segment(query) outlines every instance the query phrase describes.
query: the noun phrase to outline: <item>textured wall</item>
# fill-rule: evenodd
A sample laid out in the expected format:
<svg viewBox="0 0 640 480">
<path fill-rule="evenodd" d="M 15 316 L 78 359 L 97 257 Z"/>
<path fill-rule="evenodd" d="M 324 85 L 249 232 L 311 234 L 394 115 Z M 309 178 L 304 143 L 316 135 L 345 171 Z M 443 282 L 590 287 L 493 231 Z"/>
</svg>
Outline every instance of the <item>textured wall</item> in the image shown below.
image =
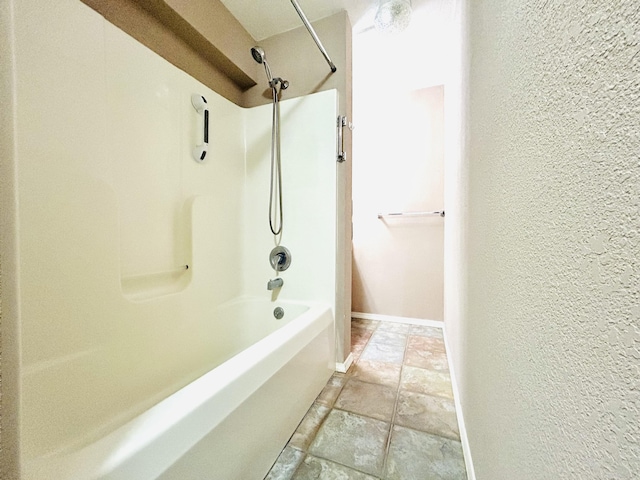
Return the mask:
<svg viewBox="0 0 640 480">
<path fill-rule="evenodd" d="M 600 2 L 573 0 L 515 2 L 503 0 L 469 2 L 469 40 L 470 56 L 468 142 L 469 193 L 468 282 L 467 315 L 457 327 L 467 342 L 464 362 L 456 364 L 467 426 L 478 479 L 632 479 L 640 473 L 640 231 L 640 4 L 635 0 Z M 463 348 L 462 340 L 456 340 L 454 350 Z"/>
<path fill-rule="evenodd" d="M 6 415 L 6 385 L 8 383 L 1 367 L 7 368 L 7 359 L 11 360 L 11 355 L 5 353 L 10 349 L 3 348 L 4 344 L 11 335 L 7 335 L 5 331 L 11 323 L 11 301 L 4 300 L 8 291 L 13 291 L 3 287 L 8 277 L 11 278 L 13 262 L 7 262 L 7 257 L 12 251 L 11 235 L 6 235 L 12 224 L 13 202 L 7 202 L 7 198 L 12 196 L 13 185 L 11 171 L 13 167 L 13 121 L 10 116 L 5 113 L 0 116 L 0 182 L 0 479 L 10 478 L 14 462 L 10 461 L 9 456 L 12 452 L 10 441 L 13 435 L 4 433 L 10 415 Z M 10 28 L 11 6 L 6 2 L 1 2 L 0 7 L 0 49 L 3 53 L 3 58 L 10 58 L 13 54 L 13 33 Z M 0 61 L 0 103 L 3 107 L 3 112 L 7 112 L 13 110 L 13 101 L 11 93 L 13 86 L 13 75 L 12 66 L 7 62 Z"/>
</svg>

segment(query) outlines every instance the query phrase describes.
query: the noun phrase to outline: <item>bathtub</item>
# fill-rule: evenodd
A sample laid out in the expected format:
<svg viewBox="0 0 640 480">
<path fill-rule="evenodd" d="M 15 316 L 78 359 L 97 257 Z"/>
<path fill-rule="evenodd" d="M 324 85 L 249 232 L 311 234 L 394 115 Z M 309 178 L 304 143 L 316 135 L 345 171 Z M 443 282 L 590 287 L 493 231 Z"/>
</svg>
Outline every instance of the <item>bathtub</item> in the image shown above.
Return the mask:
<svg viewBox="0 0 640 480">
<path fill-rule="evenodd" d="M 227 480 L 258 480 L 264 477 L 300 421 L 333 372 L 335 366 L 333 313 L 328 305 L 280 302 L 243 298 L 220 306 L 213 315 L 227 316 L 226 324 L 234 327 L 220 333 L 229 336 L 228 358 L 211 370 L 105 436 L 79 449 L 25 462 L 25 478 L 31 480 L 143 480 L 147 479 L 176 480 L 216 479 Z M 277 306 L 284 309 L 284 317 L 278 321 L 272 313 Z M 238 338 L 246 343 L 238 353 Z"/>
</svg>

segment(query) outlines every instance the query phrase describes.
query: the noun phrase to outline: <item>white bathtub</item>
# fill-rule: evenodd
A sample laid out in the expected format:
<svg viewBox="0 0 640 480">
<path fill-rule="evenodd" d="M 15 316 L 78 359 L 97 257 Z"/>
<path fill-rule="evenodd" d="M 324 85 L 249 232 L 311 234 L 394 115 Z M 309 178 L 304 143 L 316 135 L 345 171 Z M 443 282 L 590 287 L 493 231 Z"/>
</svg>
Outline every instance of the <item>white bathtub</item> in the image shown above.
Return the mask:
<svg viewBox="0 0 640 480">
<path fill-rule="evenodd" d="M 299 422 L 334 370 L 334 335 L 333 316 L 329 306 L 241 299 L 222 306 L 214 314 L 229 317 L 225 324 L 234 326 L 221 333 L 229 336 L 229 358 L 202 376 L 104 437 L 78 450 L 31 460 L 25 466 L 26 478 L 30 480 L 144 480 L 148 479 L 179 480 L 250 480 L 263 478 Z M 273 311 L 276 306 L 284 308 L 285 315 L 280 321 L 274 318 Z M 246 343 L 239 353 L 239 337 Z"/>
</svg>

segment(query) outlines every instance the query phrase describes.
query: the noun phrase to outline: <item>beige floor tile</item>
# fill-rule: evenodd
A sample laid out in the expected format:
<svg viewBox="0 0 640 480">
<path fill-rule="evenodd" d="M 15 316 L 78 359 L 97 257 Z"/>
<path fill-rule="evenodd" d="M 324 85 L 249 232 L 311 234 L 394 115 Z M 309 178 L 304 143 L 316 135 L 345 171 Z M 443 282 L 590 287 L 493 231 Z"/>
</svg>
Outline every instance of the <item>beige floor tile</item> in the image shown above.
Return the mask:
<svg viewBox="0 0 640 480">
<path fill-rule="evenodd" d="M 368 320 L 357 318 L 352 318 L 351 323 L 352 328 L 354 327 L 367 328 L 365 329 L 375 330 L 378 326 L 380 322 L 378 321 L 372 320 Z"/>
<path fill-rule="evenodd" d="M 423 336 L 409 335 L 407 342 L 407 349 L 414 349 L 422 351 L 427 351 L 435 353 L 440 353 L 444 354 L 446 352 L 445 347 L 444 341 L 442 338 Z"/>
<path fill-rule="evenodd" d="M 358 345 L 354 347 L 353 346 L 351 351 L 352 357 L 352 366 L 356 363 L 358 362 L 365 347 L 363 346 Z"/>
<path fill-rule="evenodd" d="M 396 410 L 395 423 L 407 427 L 455 440 L 460 440 L 459 431 L 454 403 L 451 399 L 422 394 L 408 391 L 400 391 Z"/>
<path fill-rule="evenodd" d="M 390 427 L 389 423 L 339 410 L 333 409 L 325 420 L 309 450 L 312 455 L 323 458 L 374 476 L 381 476 L 382 472 L 386 445 Z"/>
<path fill-rule="evenodd" d="M 303 460 L 304 456 L 304 452 L 288 446 L 285 447 L 267 475 L 264 480 L 288 480 L 292 479 L 294 474 Z"/>
<path fill-rule="evenodd" d="M 373 361 L 387 363 L 402 364 L 404 357 L 405 346 L 398 346 L 370 341 L 361 354 L 359 358 L 360 360 Z"/>
<path fill-rule="evenodd" d="M 384 345 L 391 346 L 400 347 L 404 349 L 407 343 L 407 335 L 402 333 L 393 332 L 385 331 L 378 329 L 372 335 L 369 342 Z"/>
<path fill-rule="evenodd" d="M 346 382 L 347 378 L 344 374 L 335 373 L 329 380 L 327 384 L 318 396 L 316 402 L 327 406 L 332 407 L 335 401 Z"/>
<path fill-rule="evenodd" d="M 395 322 L 386 321 L 382 321 L 379 325 L 377 331 L 385 331 L 397 333 L 408 334 L 411 328 L 410 324 Z"/>
<path fill-rule="evenodd" d="M 407 340 L 407 335 L 391 332 L 386 332 L 378 330 L 374 332 L 361 355 L 360 358 L 364 360 L 390 363 L 401 364 L 404 358 L 404 354 Z"/>
<path fill-rule="evenodd" d="M 453 399 L 453 394 L 450 376 L 448 372 L 440 372 L 404 365 L 402 371 L 400 388 L 409 391 Z"/>
<path fill-rule="evenodd" d="M 317 402 L 314 403 L 305 416 L 289 441 L 289 445 L 294 447 L 303 451 L 307 451 L 323 421 L 330 411 L 330 408 Z"/>
<path fill-rule="evenodd" d="M 351 373 L 352 377 L 365 382 L 380 384 L 394 388 L 398 388 L 400 377 L 401 365 L 389 363 L 370 361 L 360 359 L 355 365 Z"/>
<path fill-rule="evenodd" d="M 360 345 L 364 346 L 369 340 L 374 330 L 362 328 L 351 328 L 351 343 L 352 347 Z"/>
<path fill-rule="evenodd" d="M 407 342 L 407 346 L 404 363 L 408 365 L 437 371 L 448 372 L 449 368 L 445 351 L 444 340 L 433 337 L 425 337 L 410 335 Z"/>
<path fill-rule="evenodd" d="M 435 352 L 427 350 L 421 350 L 411 345 L 409 345 L 406 350 L 404 363 L 411 366 L 423 368 L 436 371 L 448 372 L 449 368 L 446 353 L 437 351 Z"/>
<path fill-rule="evenodd" d="M 338 408 L 366 416 L 390 422 L 392 417 L 395 401 L 397 389 L 383 385 L 364 382 L 351 377 L 341 392 L 335 403 L 334 407 Z"/>
<path fill-rule="evenodd" d="M 410 331 L 410 335 L 432 337 L 443 338 L 443 332 L 442 328 L 434 327 L 419 325 L 412 325 Z"/>
<path fill-rule="evenodd" d="M 417 431 L 399 426 L 394 426 L 388 455 L 385 480 L 467 480 L 462 448 L 460 442 Z"/>
<path fill-rule="evenodd" d="M 336 463 L 309 455 L 308 454 L 296 472 L 292 480 L 376 480 L 376 477 L 371 476 Z"/>
</svg>

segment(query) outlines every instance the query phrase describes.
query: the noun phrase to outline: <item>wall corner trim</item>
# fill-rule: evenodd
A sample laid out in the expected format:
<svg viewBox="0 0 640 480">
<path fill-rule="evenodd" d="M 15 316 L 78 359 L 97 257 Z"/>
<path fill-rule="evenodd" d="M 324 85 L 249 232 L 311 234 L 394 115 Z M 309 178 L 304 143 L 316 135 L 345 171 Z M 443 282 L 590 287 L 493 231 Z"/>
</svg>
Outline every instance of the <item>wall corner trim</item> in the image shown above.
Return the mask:
<svg viewBox="0 0 640 480">
<path fill-rule="evenodd" d="M 344 362 L 336 362 L 336 371 L 340 373 L 346 373 L 350 367 L 353 362 L 353 356 L 351 352 L 347 357 Z"/>
</svg>

